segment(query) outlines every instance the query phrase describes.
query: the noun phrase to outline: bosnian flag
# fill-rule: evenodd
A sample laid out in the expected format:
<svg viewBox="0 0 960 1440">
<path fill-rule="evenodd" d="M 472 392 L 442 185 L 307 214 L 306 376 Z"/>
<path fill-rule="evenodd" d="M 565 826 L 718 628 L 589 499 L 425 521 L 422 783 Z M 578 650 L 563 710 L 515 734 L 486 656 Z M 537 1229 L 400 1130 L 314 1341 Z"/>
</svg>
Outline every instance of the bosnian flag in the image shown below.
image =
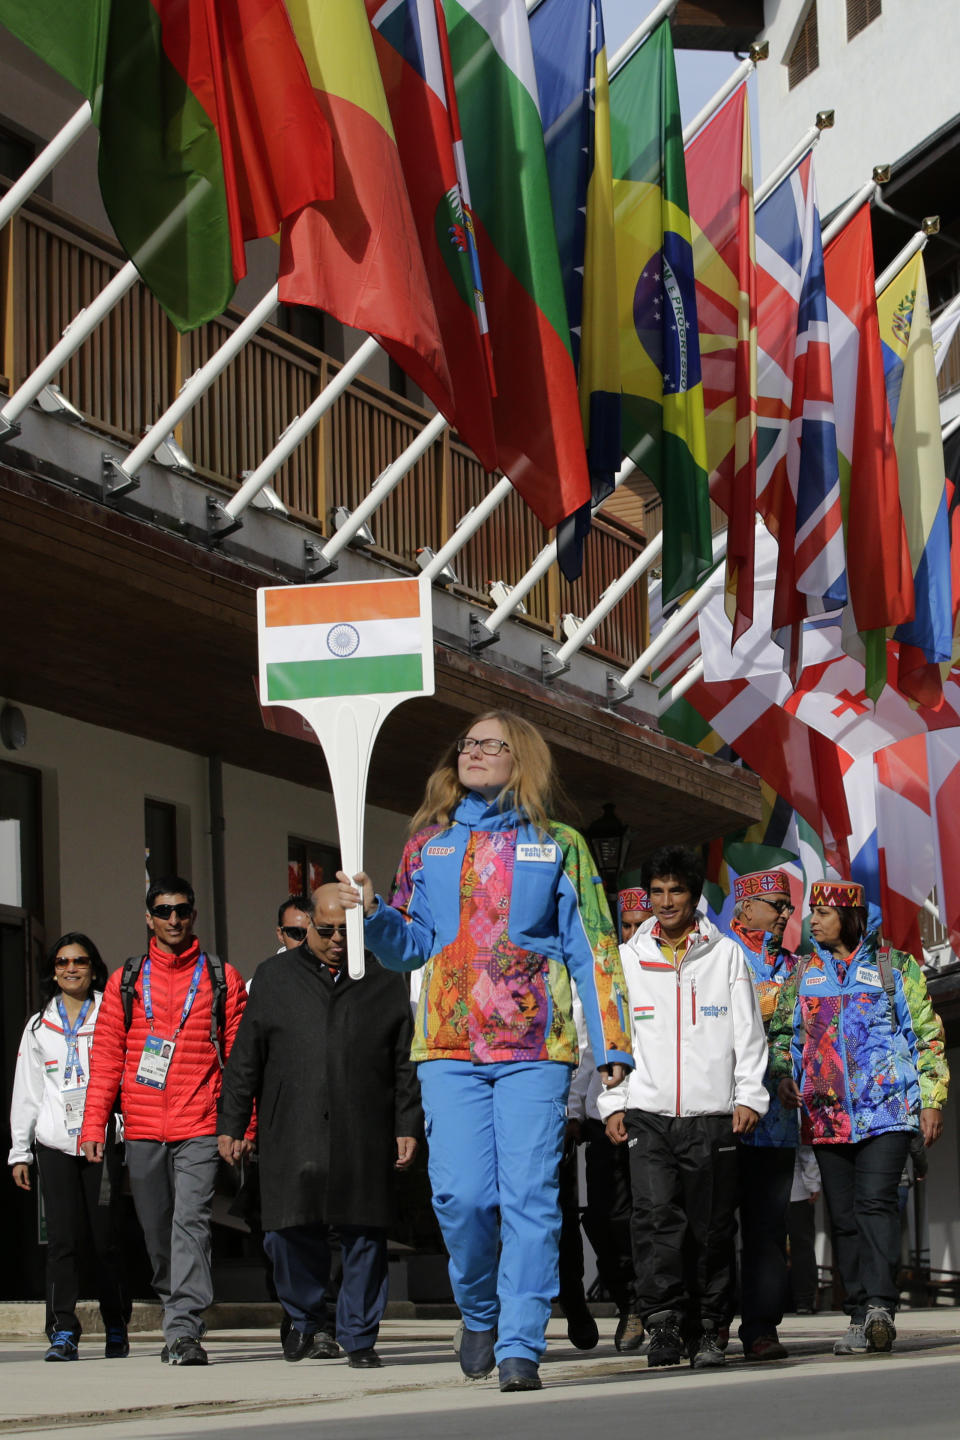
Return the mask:
<svg viewBox="0 0 960 1440">
<path fill-rule="evenodd" d="M 267 588 L 258 591 L 260 682 L 262 704 L 289 704 L 306 700 L 368 695 L 433 693 L 432 623 L 429 603 L 422 604 L 423 587 L 418 579 Z"/>
</svg>

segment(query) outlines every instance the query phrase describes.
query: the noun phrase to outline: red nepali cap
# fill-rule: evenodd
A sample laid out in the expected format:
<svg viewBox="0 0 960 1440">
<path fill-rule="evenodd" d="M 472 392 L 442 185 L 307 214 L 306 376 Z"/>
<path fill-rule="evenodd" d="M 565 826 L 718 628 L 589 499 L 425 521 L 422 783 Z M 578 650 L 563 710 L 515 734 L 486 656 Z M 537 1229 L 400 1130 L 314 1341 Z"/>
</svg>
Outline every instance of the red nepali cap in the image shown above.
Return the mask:
<svg viewBox="0 0 960 1440">
<path fill-rule="evenodd" d="M 825 880 L 812 882 L 809 903 L 811 909 L 816 906 L 822 906 L 838 908 L 857 907 L 865 906 L 865 895 L 863 886 L 858 883 L 850 881 L 834 881 Z"/>
<path fill-rule="evenodd" d="M 736 901 L 757 897 L 763 899 L 776 894 L 783 894 L 789 899 L 791 895 L 788 875 L 782 870 L 765 870 L 738 876 L 734 881 L 734 897 Z"/>
<path fill-rule="evenodd" d="M 621 914 L 625 911 L 650 911 L 649 898 L 647 892 L 638 886 L 618 891 L 618 910 Z"/>
</svg>

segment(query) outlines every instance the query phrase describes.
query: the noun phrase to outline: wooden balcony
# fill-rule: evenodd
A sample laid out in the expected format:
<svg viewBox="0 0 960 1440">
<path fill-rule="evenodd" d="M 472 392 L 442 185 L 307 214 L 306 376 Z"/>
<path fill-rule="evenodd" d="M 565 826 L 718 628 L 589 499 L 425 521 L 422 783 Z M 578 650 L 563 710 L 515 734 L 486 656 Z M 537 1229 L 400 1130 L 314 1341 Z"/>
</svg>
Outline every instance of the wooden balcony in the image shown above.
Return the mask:
<svg viewBox="0 0 960 1440">
<path fill-rule="evenodd" d="M 243 316 L 234 310 L 185 337 L 178 335 L 146 288 L 137 284 L 58 375 L 59 386 L 90 426 L 121 446 L 132 447 L 176 395 L 183 382 L 210 357 Z M 124 262 L 111 241 L 36 198 L 0 234 L 0 389 L 11 394 L 50 350 L 73 317 L 98 294 Z M 238 489 L 242 472 L 256 467 L 281 433 L 338 371 L 338 361 L 269 324 L 263 327 L 179 426 L 176 437 L 200 473 L 225 490 Z M 336 507 L 355 508 L 379 473 L 408 445 L 430 417 L 427 411 L 366 378 L 359 378 L 270 482 L 294 518 L 328 536 Z M 448 431 L 382 504 L 371 522 L 376 552 L 393 565 L 416 571 L 416 551 L 425 546 L 438 550 L 462 515 L 484 497 L 494 482 L 467 448 Z M 561 614 L 587 615 L 601 593 L 646 545 L 644 534 L 625 520 L 597 519 L 580 581 L 569 586 L 555 569 L 527 596 L 525 624 L 556 636 Z M 461 551 L 455 564 L 462 592 L 487 607 L 489 581 L 518 581 L 550 537 L 516 495 Z M 644 647 L 648 636 L 645 580 L 641 582 L 599 627 L 591 651 L 626 666 Z"/>
</svg>

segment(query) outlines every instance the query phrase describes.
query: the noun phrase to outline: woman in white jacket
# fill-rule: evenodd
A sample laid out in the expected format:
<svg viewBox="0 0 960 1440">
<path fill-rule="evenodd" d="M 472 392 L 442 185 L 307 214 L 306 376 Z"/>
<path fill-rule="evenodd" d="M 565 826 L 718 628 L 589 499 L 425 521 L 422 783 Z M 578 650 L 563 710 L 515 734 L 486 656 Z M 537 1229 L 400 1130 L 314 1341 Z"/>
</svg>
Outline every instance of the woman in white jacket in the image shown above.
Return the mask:
<svg viewBox="0 0 960 1440">
<path fill-rule="evenodd" d="M 41 1009 L 27 1021 L 18 1053 L 11 1110 L 12 1146 L 8 1160 L 14 1182 L 21 1190 L 31 1190 L 30 1166 L 35 1159 L 43 1195 L 47 1234 L 47 1306 L 46 1329 L 50 1344 L 44 1358 L 49 1361 L 77 1360 L 81 1327 L 76 1313 L 81 1257 L 90 1237 L 96 1255 L 98 1296 L 106 1333 L 105 1357 L 122 1358 L 130 1352 L 126 1333 L 130 1310 L 118 1241 L 120 1164 L 116 1146 L 108 1146 L 111 1162 L 94 1166 L 79 1153 L 79 1140 L 95 1022 L 108 972 L 95 944 L 81 932 L 68 932 L 49 950 L 40 979 Z"/>
</svg>

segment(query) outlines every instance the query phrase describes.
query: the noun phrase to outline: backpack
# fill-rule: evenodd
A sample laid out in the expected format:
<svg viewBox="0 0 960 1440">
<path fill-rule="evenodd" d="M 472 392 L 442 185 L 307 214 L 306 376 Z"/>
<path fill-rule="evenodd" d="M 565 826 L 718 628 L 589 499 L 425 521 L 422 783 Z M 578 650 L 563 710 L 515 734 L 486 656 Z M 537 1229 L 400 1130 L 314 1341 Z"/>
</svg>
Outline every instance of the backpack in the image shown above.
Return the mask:
<svg viewBox="0 0 960 1440">
<path fill-rule="evenodd" d="M 218 956 L 212 953 L 205 953 L 206 964 L 211 983 L 213 998 L 211 1007 L 210 1038 L 215 1050 L 219 1067 L 222 1073 L 224 1066 L 222 1048 L 222 1037 L 225 1030 L 227 986 L 223 963 Z M 125 1030 L 129 1031 L 131 1025 L 136 983 L 146 956 L 137 955 L 128 957 L 124 962 L 120 982 L 120 995 L 123 1012 Z"/>
</svg>

